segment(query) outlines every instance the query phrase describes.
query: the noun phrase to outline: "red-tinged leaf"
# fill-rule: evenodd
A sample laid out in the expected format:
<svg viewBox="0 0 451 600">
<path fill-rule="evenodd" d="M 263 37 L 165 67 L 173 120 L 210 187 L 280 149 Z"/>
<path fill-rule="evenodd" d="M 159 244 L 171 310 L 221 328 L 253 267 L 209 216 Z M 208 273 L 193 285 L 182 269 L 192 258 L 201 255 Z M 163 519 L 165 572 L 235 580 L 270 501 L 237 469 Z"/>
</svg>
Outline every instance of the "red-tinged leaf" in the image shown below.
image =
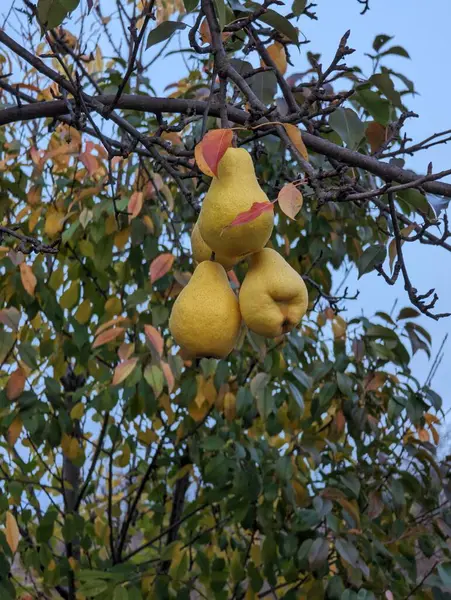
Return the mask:
<svg viewBox="0 0 451 600">
<path fill-rule="evenodd" d="M 167 383 L 169 394 L 173 391 L 175 383 L 175 379 L 171 369 L 168 363 L 161 361 L 161 365 L 160 365 Z"/>
<path fill-rule="evenodd" d="M 160 357 L 162 355 L 164 346 L 164 341 L 161 335 L 157 329 L 150 325 L 145 325 L 144 328 L 146 336 L 151 344 Z"/>
<path fill-rule="evenodd" d="M 202 148 L 202 142 L 201 142 L 195 146 L 195 160 L 198 167 L 204 174 L 210 177 L 214 177 L 214 174 L 208 165 L 204 158 Z"/>
<path fill-rule="evenodd" d="M 123 342 L 118 349 L 117 353 L 120 360 L 123 361 L 127 360 L 133 354 L 135 347 L 136 346 L 132 343 L 128 344 L 128 343 Z"/>
<path fill-rule="evenodd" d="M 88 171 L 89 175 L 93 175 L 96 171 L 98 167 L 98 163 L 96 157 L 92 155 L 92 151 L 94 147 L 94 145 L 92 142 L 88 141 L 85 146 L 85 151 L 80 154 L 80 160 Z"/>
<path fill-rule="evenodd" d="M 232 270 L 231 270 L 227 272 L 227 273 L 229 280 L 232 284 L 234 287 L 238 288 L 240 287 L 240 283 L 234 271 Z"/>
<path fill-rule="evenodd" d="M 25 263 L 21 263 L 19 266 L 22 284 L 24 288 L 30 296 L 34 296 L 35 289 L 37 284 L 37 280 L 32 270 L 31 266 Z"/>
<path fill-rule="evenodd" d="M 120 363 L 115 369 L 112 382 L 112 385 L 118 385 L 124 381 L 134 370 L 138 362 L 138 358 L 133 358 Z"/>
<path fill-rule="evenodd" d="M 164 253 L 159 256 L 153 260 L 150 266 L 150 280 L 152 284 L 154 283 L 168 273 L 172 266 L 174 262 L 175 258 L 172 254 L 168 253 Z"/>
<path fill-rule="evenodd" d="M 135 218 L 139 215 L 141 211 L 143 206 L 144 196 L 143 192 L 134 191 L 131 196 L 128 205 L 129 221 Z"/>
<path fill-rule="evenodd" d="M 16 308 L 12 307 L 0 310 L 0 323 L 1 323 L 17 332 L 20 320 L 20 313 Z"/>
<path fill-rule="evenodd" d="M 99 347 L 112 341 L 124 334 L 125 329 L 121 327 L 109 329 L 99 335 L 95 340 L 92 346 L 93 349 Z"/>
<path fill-rule="evenodd" d="M 233 132 L 229 129 L 219 129 L 210 131 L 206 134 L 200 143 L 203 157 L 209 168 L 213 172 L 214 176 L 218 177 L 218 166 L 220 161 L 229 147 L 231 147 L 233 138 Z"/>
<path fill-rule="evenodd" d="M 98 327 L 94 335 L 97 337 L 103 331 L 113 326 L 128 320 L 127 319 L 127 317 L 121 316 L 112 319 L 104 323 Z"/>
<path fill-rule="evenodd" d="M 21 395 L 24 390 L 26 380 L 26 376 L 23 370 L 19 368 L 11 374 L 8 380 L 6 387 L 6 395 L 8 400 L 12 401 L 16 399 Z"/>
<path fill-rule="evenodd" d="M 254 202 L 250 209 L 239 214 L 237 216 L 225 229 L 235 226 L 244 224 L 252 221 L 259 217 L 263 213 L 267 211 L 273 210 L 273 203 L 269 202 Z"/>
<path fill-rule="evenodd" d="M 290 218 L 294 220 L 296 216 L 301 209 L 303 204 L 303 198 L 302 194 L 298 189 L 293 183 L 288 183 L 281 189 L 278 195 L 277 199 L 282 212 Z"/>
<path fill-rule="evenodd" d="M 304 142 L 302 136 L 301 132 L 298 127 L 292 124 L 283 124 L 284 127 L 292 143 L 300 153 L 307 162 L 309 159 L 308 152 Z"/>
<path fill-rule="evenodd" d="M 376 152 L 382 146 L 386 139 L 387 131 L 385 127 L 379 123 L 375 122 L 370 122 L 367 127 L 365 134 L 370 144 L 371 149 L 372 153 Z"/>
</svg>

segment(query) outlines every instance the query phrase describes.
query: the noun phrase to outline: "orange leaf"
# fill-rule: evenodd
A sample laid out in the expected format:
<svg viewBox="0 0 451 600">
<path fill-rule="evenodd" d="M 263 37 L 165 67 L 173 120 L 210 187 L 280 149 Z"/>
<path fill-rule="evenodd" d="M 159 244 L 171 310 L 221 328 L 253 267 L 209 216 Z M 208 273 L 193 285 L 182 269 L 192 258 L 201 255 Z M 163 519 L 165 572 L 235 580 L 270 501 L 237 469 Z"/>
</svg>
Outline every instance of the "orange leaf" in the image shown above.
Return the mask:
<svg viewBox="0 0 451 600">
<path fill-rule="evenodd" d="M 161 356 L 163 352 L 164 345 L 164 341 L 161 335 L 157 329 L 150 325 L 145 325 L 144 328 L 146 336 L 153 347 L 157 352 Z"/>
<path fill-rule="evenodd" d="M 439 444 L 440 438 L 438 433 L 436 429 L 431 424 L 430 429 L 430 430 L 432 434 L 434 442 L 437 446 Z"/>
<path fill-rule="evenodd" d="M 159 256 L 153 260 L 150 266 L 150 279 L 151 283 L 155 283 L 159 279 L 166 275 L 171 268 L 174 262 L 175 258 L 172 254 L 168 253 L 164 253 Z"/>
<path fill-rule="evenodd" d="M 216 177 L 218 176 L 218 165 L 223 156 L 228 148 L 231 147 L 233 138 L 233 131 L 229 129 L 218 129 L 207 132 L 201 142 L 202 155 L 208 166 Z"/>
<path fill-rule="evenodd" d="M 91 142 L 87 142 L 85 147 L 85 151 L 80 154 L 80 160 L 88 171 L 89 175 L 93 175 L 97 169 L 98 165 L 97 158 L 91 154 L 93 147 L 94 149 L 94 144 Z"/>
<path fill-rule="evenodd" d="M 7 437 L 8 441 L 11 446 L 14 446 L 16 442 L 19 437 L 22 430 L 22 422 L 20 418 L 16 417 L 11 424 L 8 429 L 8 432 Z"/>
<path fill-rule="evenodd" d="M 24 263 L 22 263 L 19 265 L 22 284 L 24 288 L 30 296 L 34 296 L 34 292 L 36 287 L 37 281 L 36 277 L 33 272 L 31 266 Z"/>
<path fill-rule="evenodd" d="M 428 442 L 429 440 L 429 434 L 425 429 L 421 428 L 418 431 L 418 436 L 421 442 Z"/>
<path fill-rule="evenodd" d="M 283 125 L 291 141 L 296 148 L 307 162 L 309 159 L 308 152 L 304 142 L 302 136 L 301 132 L 297 126 L 290 124 L 285 123 Z"/>
<path fill-rule="evenodd" d="M 9 378 L 6 387 L 6 395 L 8 400 L 12 401 L 16 399 L 21 395 L 23 391 L 25 386 L 26 378 L 24 371 L 20 368 L 12 373 Z"/>
<path fill-rule="evenodd" d="M 143 205 L 144 196 L 143 192 L 139 192 L 135 191 L 131 195 L 128 206 L 129 220 L 130 221 L 139 215 L 142 209 Z"/>
<path fill-rule="evenodd" d="M 201 39 L 204 44 L 210 44 L 212 40 L 211 35 L 210 29 L 206 18 L 204 18 L 201 23 L 200 27 L 199 28 L 199 32 Z"/>
<path fill-rule="evenodd" d="M 115 369 L 112 382 L 112 385 L 118 385 L 124 381 L 134 370 L 138 362 L 138 358 L 133 358 L 120 363 Z"/>
<path fill-rule="evenodd" d="M 379 123 L 375 122 L 370 122 L 367 127 L 365 134 L 370 144 L 371 149 L 372 153 L 376 152 L 382 146 L 386 139 L 386 134 L 387 132 L 385 127 Z"/>
<path fill-rule="evenodd" d="M 269 202 L 254 202 L 249 210 L 243 212 L 237 215 L 237 217 L 224 229 L 228 229 L 230 227 L 239 225 L 247 223 L 254 220 L 263 213 L 270 210 L 273 210 L 273 203 Z"/>
<path fill-rule="evenodd" d="M 286 73 L 287 67 L 287 58 L 285 49 L 284 45 L 279 42 L 276 42 L 267 47 L 267 51 L 270 57 L 274 63 L 279 72 L 283 75 Z M 265 63 L 261 60 L 262 67 Z"/>
<path fill-rule="evenodd" d="M 201 142 L 196 145 L 195 150 L 195 160 L 197 165 L 202 172 L 206 175 L 210 177 L 214 177 L 214 173 L 213 173 L 205 160 L 203 156 L 202 149 L 202 144 Z"/>
<path fill-rule="evenodd" d="M 289 218 L 294 220 L 296 216 L 301 209 L 303 204 L 303 198 L 302 194 L 293 183 L 288 183 L 281 189 L 278 195 L 278 199 L 279 205 L 283 213 L 289 217 Z"/>
<path fill-rule="evenodd" d="M 18 546 L 19 540 L 19 530 L 16 519 L 10 511 L 6 511 L 6 540 L 13 554 L 16 552 Z"/>
<path fill-rule="evenodd" d="M 100 334 L 95 340 L 92 346 L 93 349 L 101 346 L 114 340 L 123 334 L 125 330 L 123 327 L 118 327 L 111 329 L 107 330 Z"/>
<path fill-rule="evenodd" d="M 168 363 L 162 361 L 161 364 L 161 368 L 162 370 L 168 386 L 168 390 L 170 394 L 173 391 L 175 383 L 175 379 L 171 369 Z"/>
</svg>

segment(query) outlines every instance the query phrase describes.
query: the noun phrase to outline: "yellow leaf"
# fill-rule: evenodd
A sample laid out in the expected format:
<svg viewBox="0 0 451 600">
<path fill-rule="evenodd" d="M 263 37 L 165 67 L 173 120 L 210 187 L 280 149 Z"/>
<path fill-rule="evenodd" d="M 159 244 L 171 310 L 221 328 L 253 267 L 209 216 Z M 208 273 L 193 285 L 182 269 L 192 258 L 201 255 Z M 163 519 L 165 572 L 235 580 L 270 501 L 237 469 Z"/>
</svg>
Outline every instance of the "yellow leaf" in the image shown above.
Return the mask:
<svg viewBox="0 0 451 600">
<path fill-rule="evenodd" d="M 130 460 L 131 452 L 129 445 L 125 443 L 122 449 L 122 451 L 120 455 L 114 461 L 116 465 L 123 468 L 127 466 L 128 465 Z"/>
<path fill-rule="evenodd" d="M 81 324 L 87 323 L 90 318 L 92 311 L 92 307 L 90 301 L 86 298 L 79 306 L 75 314 L 75 319 Z"/>
<path fill-rule="evenodd" d="M 24 390 L 26 380 L 26 376 L 24 371 L 21 367 L 12 373 L 9 378 L 6 387 L 6 395 L 8 400 L 12 401 L 16 399 L 21 395 Z"/>
<path fill-rule="evenodd" d="M 114 243 L 116 247 L 120 250 L 124 249 L 129 239 L 130 233 L 130 228 L 124 228 L 124 229 L 116 233 L 114 237 Z"/>
<path fill-rule="evenodd" d="M 28 224 L 30 233 L 33 232 L 38 222 L 42 212 L 42 207 L 41 207 L 32 211 L 31 215 L 28 221 Z"/>
<path fill-rule="evenodd" d="M 124 381 L 134 370 L 138 362 L 138 358 L 134 357 L 136 358 L 129 359 L 119 364 L 115 369 L 112 382 L 112 385 L 118 385 Z"/>
<path fill-rule="evenodd" d="M 111 296 L 106 302 L 104 307 L 105 311 L 107 314 L 107 316 L 111 317 L 115 315 L 119 315 L 122 311 L 122 304 L 120 298 L 115 296 Z"/>
<path fill-rule="evenodd" d="M 69 310 L 75 306 L 78 301 L 79 297 L 79 293 L 80 287 L 79 280 L 72 282 L 68 289 L 62 294 L 60 301 L 60 306 L 65 309 Z"/>
<path fill-rule="evenodd" d="M 45 233 L 49 238 L 53 238 L 57 236 L 62 230 L 64 225 L 65 215 L 64 213 L 59 211 L 52 207 L 50 207 L 47 212 L 44 229 Z"/>
<path fill-rule="evenodd" d="M 227 392 L 224 397 L 224 414 L 228 422 L 230 422 L 234 420 L 236 416 L 236 396 L 231 392 Z"/>
<path fill-rule="evenodd" d="M 64 433 L 61 440 L 61 447 L 64 455 L 70 460 L 75 460 L 79 454 L 81 449 L 80 448 L 78 441 L 75 437 L 69 436 L 68 434 Z"/>
<path fill-rule="evenodd" d="M 144 216 L 142 219 L 145 225 L 150 233 L 153 234 L 155 230 L 154 224 L 152 220 L 149 215 L 144 215 Z"/>
<path fill-rule="evenodd" d="M 280 191 L 277 198 L 280 208 L 285 215 L 294 220 L 296 216 L 303 206 L 303 195 L 293 183 L 285 184 Z"/>
<path fill-rule="evenodd" d="M 84 406 L 82 402 L 78 402 L 72 409 L 70 413 L 71 419 L 75 420 L 81 420 L 84 414 Z"/>
<path fill-rule="evenodd" d="M 16 417 L 11 424 L 8 429 L 8 436 L 7 434 L 8 441 L 11 446 L 14 446 L 21 433 L 23 425 L 21 419 L 18 417 Z"/>
<path fill-rule="evenodd" d="M 18 546 L 19 540 L 19 530 L 16 519 L 13 514 L 9 511 L 7 511 L 6 516 L 6 540 L 13 554 L 16 552 Z"/>
<path fill-rule="evenodd" d="M 279 72 L 283 75 L 286 73 L 287 67 L 287 58 L 285 49 L 284 45 L 279 42 L 276 42 L 267 47 L 267 51 L 270 57 L 274 63 Z M 261 66 L 265 65 L 263 61 L 261 61 Z"/>
<path fill-rule="evenodd" d="M 307 162 L 309 159 L 308 152 L 303 140 L 301 132 L 297 126 L 290 124 L 286 123 L 283 125 L 291 141 L 296 148 L 300 153 Z"/>
<path fill-rule="evenodd" d="M 347 327 L 347 323 L 346 322 L 343 318 L 338 315 L 336 315 L 333 320 L 332 325 L 333 332 L 334 336 L 335 339 L 339 339 L 345 336 Z"/>
<path fill-rule="evenodd" d="M 35 289 L 37 284 L 37 280 L 32 270 L 32 266 L 22 263 L 19 265 L 22 284 L 24 288 L 30 296 L 34 296 Z"/>
</svg>

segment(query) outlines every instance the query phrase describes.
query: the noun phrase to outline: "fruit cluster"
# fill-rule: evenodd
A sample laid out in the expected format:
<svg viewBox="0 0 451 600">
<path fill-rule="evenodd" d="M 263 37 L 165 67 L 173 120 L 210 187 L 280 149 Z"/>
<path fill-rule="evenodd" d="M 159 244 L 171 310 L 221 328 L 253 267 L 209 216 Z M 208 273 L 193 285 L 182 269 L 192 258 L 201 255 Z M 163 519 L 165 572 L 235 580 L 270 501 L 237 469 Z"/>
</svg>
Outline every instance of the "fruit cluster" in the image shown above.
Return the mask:
<svg viewBox="0 0 451 600">
<path fill-rule="evenodd" d="M 304 281 L 279 253 L 270 248 L 265 248 L 273 230 L 274 216 L 272 208 L 263 212 L 253 220 L 234 227 L 229 226 L 238 215 L 248 210 L 256 202 L 270 202 L 257 180 L 251 156 L 245 149 L 232 147 L 227 149 L 218 166 L 218 177 L 214 177 L 204 201 L 198 220 L 194 227 L 191 238 L 194 261 L 198 264 L 191 279 L 174 303 L 169 323 L 170 331 L 177 344 L 193 357 L 207 357 L 224 358 L 232 351 L 238 339 L 242 320 L 251 331 L 263 336 L 273 338 L 288 332 L 299 323 L 308 306 L 308 295 Z M 240 290 L 238 299 L 230 286 L 226 271 L 245 258 L 249 258 L 250 264 Z"/>
</svg>

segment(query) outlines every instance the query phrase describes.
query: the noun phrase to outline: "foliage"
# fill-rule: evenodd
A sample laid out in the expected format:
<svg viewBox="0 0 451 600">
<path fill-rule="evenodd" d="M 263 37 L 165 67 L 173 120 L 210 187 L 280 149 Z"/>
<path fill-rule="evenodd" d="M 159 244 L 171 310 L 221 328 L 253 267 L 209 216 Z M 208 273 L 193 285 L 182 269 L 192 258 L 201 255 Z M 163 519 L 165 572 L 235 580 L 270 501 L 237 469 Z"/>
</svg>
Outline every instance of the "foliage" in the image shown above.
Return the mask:
<svg viewBox="0 0 451 600">
<path fill-rule="evenodd" d="M 426 191 L 442 183 L 413 177 L 387 184 L 383 176 L 355 165 L 316 151 L 300 124 L 310 124 L 312 136 L 375 162 L 391 157 L 393 167 L 404 167 L 401 129 L 414 83 L 389 68 L 390 55 L 409 56 L 386 35 L 377 36 L 371 49 L 374 72 L 367 76 L 357 67 L 335 68 L 350 52 L 343 40 L 336 65 L 322 70 L 319 55 L 309 51 L 307 72 L 283 77 L 284 58 L 295 65 L 303 19 L 313 18 L 314 5 L 296 0 L 289 17 L 278 3 L 226 2 L 118 2 L 119 12 L 104 14 L 110 4 L 38 0 L 37 11 L 26 3 L 31 19 L 20 19 L 29 48 L 65 80 L 55 85 L 36 64 L 24 68 L 7 48 L 1 48 L 0 63 L 17 87 L 2 77 L 0 148 L 0 449 L 0 597 L 9 598 L 218 599 L 260 598 L 395 599 L 451 599 L 451 528 L 449 462 L 436 459 L 442 400 L 430 386 L 417 380 L 409 365 L 416 351 L 430 352 L 432 339 L 417 319 L 425 306 L 416 298 L 395 317 L 382 312 L 347 320 L 339 313 L 350 297 L 332 295 L 337 272 L 344 267 L 357 269 L 362 276 L 376 268 L 390 281 L 383 264 L 387 257 L 395 275 L 404 274 L 399 241 L 413 235 L 446 246 L 428 230 L 436 216 Z M 226 360 L 187 361 L 168 334 L 168 319 L 173 302 L 194 270 L 188 238 L 210 180 L 194 163 L 194 150 L 207 130 L 230 128 L 224 104 L 236 118 L 235 139 L 252 153 L 259 181 L 271 200 L 284 190 L 271 243 L 305 278 L 310 293 L 310 313 L 298 330 L 272 342 L 243 330 L 238 347 Z M 153 111 L 126 104 L 129 93 L 143 102 L 154 97 L 151 52 L 156 59 L 177 34 L 189 47 L 169 51 L 190 59 L 187 75 L 175 83 L 165 105 Z M 216 100 L 201 103 L 202 110 L 170 110 L 170 99 L 204 102 L 211 88 Z M 240 85 L 229 84 L 218 46 L 230 61 Z M 238 288 L 247 268 L 242 262 L 229 274 L 233 288 Z M 277 118 L 261 127 L 264 112 L 277 97 Z M 284 122 L 292 100 L 305 111 Z M 253 67 L 248 53 L 258 48 L 263 66 Z M 30 105 L 38 118 L 26 120 L 20 103 Z M 95 25 L 102 32 L 99 43 L 84 33 Z M 102 114 L 95 99 L 110 94 Z M 40 115 L 36 100 L 56 111 Z"/>
</svg>

